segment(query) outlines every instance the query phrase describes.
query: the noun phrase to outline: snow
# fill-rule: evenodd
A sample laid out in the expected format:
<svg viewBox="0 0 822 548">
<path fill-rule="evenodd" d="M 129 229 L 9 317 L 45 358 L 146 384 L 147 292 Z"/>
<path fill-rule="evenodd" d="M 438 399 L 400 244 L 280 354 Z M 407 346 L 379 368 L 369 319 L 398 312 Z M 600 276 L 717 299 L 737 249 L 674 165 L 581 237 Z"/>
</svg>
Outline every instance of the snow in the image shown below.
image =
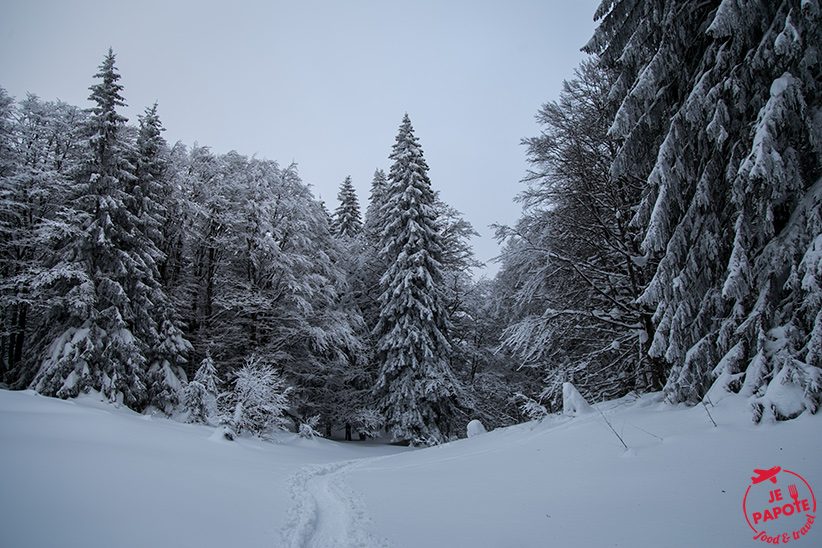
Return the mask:
<svg viewBox="0 0 822 548">
<path fill-rule="evenodd" d="M 229 443 L 218 429 L 138 414 L 100 402 L 93 395 L 65 401 L 0 389 L 0 545 L 11 547 L 183 546 L 214 547 L 456 547 L 629 546 L 633 547 L 752 546 L 754 534 L 739 509 L 754 470 L 777 466 L 800 474 L 818 494 L 822 488 L 822 417 L 805 413 L 791 422 L 752 424 L 748 398 L 716 394 L 709 412 L 719 426 L 713 427 L 703 408 L 664 404 L 659 393 L 596 404 L 598 412 L 577 416 L 559 415 L 426 449 L 414 449 L 363 442 L 344 443 L 280 433 L 273 443 L 243 436 Z M 796 545 L 809 547 L 822 545 L 822 527 L 817 523 Z M 605 422 L 606 418 L 630 448 L 626 451 Z"/>
<path fill-rule="evenodd" d="M 563 385 L 563 413 L 570 416 L 574 416 L 591 412 L 593 410 L 591 406 L 571 383 L 565 382 Z"/>
<path fill-rule="evenodd" d="M 473 437 L 482 434 L 487 433 L 486 429 L 480 420 L 474 419 L 469 422 L 467 426 L 467 437 Z"/>
<path fill-rule="evenodd" d="M 792 76 L 787 73 L 780 77 L 776 79 L 772 84 L 770 89 L 770 93 L 771 97 L 777 97 L 781 95 L 788 87 L 792 80 Z"/>
</svg>

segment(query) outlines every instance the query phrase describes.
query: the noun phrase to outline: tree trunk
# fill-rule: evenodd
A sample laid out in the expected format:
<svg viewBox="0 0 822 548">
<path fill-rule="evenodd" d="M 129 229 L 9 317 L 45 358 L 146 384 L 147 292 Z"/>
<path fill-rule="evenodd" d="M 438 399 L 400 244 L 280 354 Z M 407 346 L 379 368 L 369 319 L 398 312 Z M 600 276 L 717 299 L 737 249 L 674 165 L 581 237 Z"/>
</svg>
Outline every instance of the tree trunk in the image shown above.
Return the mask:
<svg viewBox="0 0 822 548">
<path fill-rule="evenodd" d="M 15 343 L 13 349 L 13 357 L 8 366 L 13 367 L 19 363 L 22 359 L 23 344 L 24 340 L 27 315 L 27 306 L 23 303 L 18 306 L 20 307 L 18 317 Z"/>
</svg>

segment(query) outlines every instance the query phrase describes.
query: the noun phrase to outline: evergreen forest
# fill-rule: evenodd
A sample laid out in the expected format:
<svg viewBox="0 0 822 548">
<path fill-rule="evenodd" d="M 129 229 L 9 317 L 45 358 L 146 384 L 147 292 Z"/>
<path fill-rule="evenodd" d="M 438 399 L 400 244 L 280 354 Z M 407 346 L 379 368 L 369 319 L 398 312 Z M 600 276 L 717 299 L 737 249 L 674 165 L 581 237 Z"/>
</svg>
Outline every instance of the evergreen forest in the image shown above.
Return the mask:
<svg viewBox="0 0 822 548">
<path fill-rule="evenodd" d="M 476 230 L 457 208 L 441 200 L 409 114 L 399 113 L 396 140 L 385 144 L 386 166 L 376 166 L 368 197 L 361 202 L 350 178 L 341 172 L 337 203 L 326 207 L 300 178 L 297 166 L 164 140 L 160 104 L 149 105 L 135 122 L 120 114 L 128 99 L 111 48 L 89 80 L 89 104 L 82 106 L 9 95 L 0 87 L 0 383 L 64 399 L 90 392 L 139 412 L 160 413 L 193 422 L 224 425 L 227 437 L 289 428 L 302 434 L 364 439 L 388 434 L 396 441 L 432 446 L 464 435 L 467 423 L 478 418 L 488 429 L 536 419 L 562 409 L 563 383 L 571 383 L 590 402 L 659 391 L 669 403 L 704 404 L 710 388 L 749 397 L 751 420 L 788 420 L 818 410 L 822 397 L 822 10 L 817 0 L 738 1 L 604 0 L 595 15 L 598 27 L 584 49 L 588 54 L 558 95 L 536 111 L 535 135 L 522 140 L 527 169 L 516 196 L 523 209 L 515 224 L 494 226 L 500 246 L 499 271 L 491 280 L 473 275 L 479 266 L 470 246 Z"/>
</svg>

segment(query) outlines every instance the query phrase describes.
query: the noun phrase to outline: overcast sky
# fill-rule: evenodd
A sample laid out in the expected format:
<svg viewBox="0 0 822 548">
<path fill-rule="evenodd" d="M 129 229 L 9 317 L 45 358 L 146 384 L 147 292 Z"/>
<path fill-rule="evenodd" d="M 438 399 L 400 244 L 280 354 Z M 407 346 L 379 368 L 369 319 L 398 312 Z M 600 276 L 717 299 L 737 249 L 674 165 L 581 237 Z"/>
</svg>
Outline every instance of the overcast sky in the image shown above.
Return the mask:
<svg viewBox="0 0 822 548">
<path fill-rule="evenodd" d="M 0 85 L 19 100 L 29 91 L 48 101 L 58 99 L 87 108 L 90 84 L 110 45 L 114 50 L 128 107 L 123 112 L 134 124 L 147 106 L 157 102 L 167 141 L 210 146 L 217 153 L 233 150 L 286 164 L 296 161 L 302 178 L 333 212 L 339 184 L 350 174 L 364 212 L 374 169 L 390 170 L 388 157 L 404 113 L 408 113 L 424 151 L 434 189 L 473 224 L 482 237 L 473 242 L 479 260 L 486 261 L 498 253 L 490 223 L 515 223 L 521 208 L 511 200 L 524 186 L 519 182 L 528 168 L 520 139 L 540 133 L 533 118 L 542 103 L 557 99 L 562 83 L 585 56 L 578 50 L 587 42 L 596 26 L 592 18 L 600 0 L 404 0 L 177 1 L 167 0 L 116 1 L 0 0 Z"/>
</svg>

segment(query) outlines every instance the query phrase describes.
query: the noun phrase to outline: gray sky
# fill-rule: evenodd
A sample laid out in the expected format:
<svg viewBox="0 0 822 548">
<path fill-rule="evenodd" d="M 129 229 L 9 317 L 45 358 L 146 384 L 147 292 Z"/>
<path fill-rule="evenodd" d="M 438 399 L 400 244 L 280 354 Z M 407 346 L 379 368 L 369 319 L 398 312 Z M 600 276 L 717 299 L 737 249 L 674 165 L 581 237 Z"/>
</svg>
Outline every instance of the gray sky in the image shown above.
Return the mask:
<svg viewBox="0 0 822 548">
<path fill-rule="evenodd" d="M 391 167 L 388 158 L 404 112 L 408 112 L 429 164 L 432 184 L 446 202 L 461 211 L 482 236 L 473 242 L 478 259 L 486 261 L 498 253 L 490 223 L 514 223 L 521 208 L 511 200 L 524 186 L 519 182 L 528 167 L 520 140 L 540 132 L 533 118 L 542 103 L 557 99 L 562 83 L 585 56 L 578 51 L 596 28 L 592 18 L 600 0 L 418 0 L 401 2 L 369 0 L 174 1 L 170 0 L 113 1 L 0 0 L 0 85 L 19 100 L 29 91 L 46 100 L 59 99 L 85 108 L 90 86 L 109 45 L 114 49 L 128 107 L 123 112 L 132 121 L 156 100 L 168 142 L 200 143 L 219 153 L 233 150 L 286 164 L 297 161 L 302 179 L 334 210 L 339 184 L 351 174 L 364 212 L 374 169 Z"/>
</svg>

